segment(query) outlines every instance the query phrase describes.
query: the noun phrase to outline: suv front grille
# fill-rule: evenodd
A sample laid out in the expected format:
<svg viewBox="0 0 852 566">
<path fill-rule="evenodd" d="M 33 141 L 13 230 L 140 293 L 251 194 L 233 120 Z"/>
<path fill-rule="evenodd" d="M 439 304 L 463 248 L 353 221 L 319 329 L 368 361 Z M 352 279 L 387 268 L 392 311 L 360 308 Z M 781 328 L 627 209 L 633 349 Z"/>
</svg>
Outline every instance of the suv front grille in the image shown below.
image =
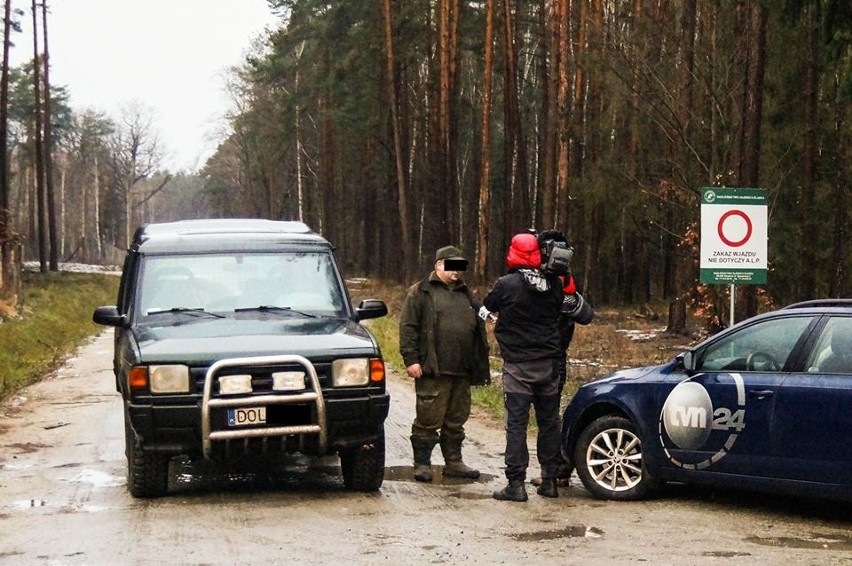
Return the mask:
<svg viewBox="0 0 852 566">
<path fill-rule="evenodd" d="M 273 382 L 272 373 L 282 371 L 305 371 L 300 364 L 284 364 L 286 365 L 254 367 L 250 366 L 227 368 L 220 371 L 218 375 L 250 374 L 252 378 L 252 394 L 275 393 L 281 393 L 273 391 L 272 386 Z M 208 367 L 192 367 L 191 372 L 191 381 L 195 388 L 193 392 L 199 394 L 203 392 L 205 379 Z M 314 364 L 321 387 L 330 387 L 331 362 Z M 213 383 L 213 395 L 218 397 L 219 391 L 218 383 Z M 306 378 L 306 390 L 310 390 L 310 380 Z"/>
</svg>

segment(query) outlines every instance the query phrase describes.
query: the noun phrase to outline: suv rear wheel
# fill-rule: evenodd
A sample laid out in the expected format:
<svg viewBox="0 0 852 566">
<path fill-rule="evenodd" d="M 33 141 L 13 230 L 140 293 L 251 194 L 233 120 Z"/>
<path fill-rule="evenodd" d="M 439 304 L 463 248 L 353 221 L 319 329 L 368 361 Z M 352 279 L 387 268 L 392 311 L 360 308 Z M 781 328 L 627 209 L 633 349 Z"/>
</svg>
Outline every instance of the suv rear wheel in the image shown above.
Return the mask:
<svg viewBox="0 0 852 566">
<path fill-rule="evenodd" d="M 128 466 L 127 475 L 127 487 L 132 496 L 138 498 L 151 498 L 163 496 L 167 491 L 169 467 L 169 458 L 161 454 L 148 452 L 144 452 L 131 426 L 127 417 L 125 417 L 125 431 L 126 453 Z"/>
<path fill-rule="evenodd" d="M 384 427 L 380 426 L 376 440 L 371 443 L 363 444 L 353 448 L 340 449 L 339 453 L 344 484 L 348 490 L 369 492 L 376 491 L 380 488 L 383 482 L 385 459 Z"/>
</svg>

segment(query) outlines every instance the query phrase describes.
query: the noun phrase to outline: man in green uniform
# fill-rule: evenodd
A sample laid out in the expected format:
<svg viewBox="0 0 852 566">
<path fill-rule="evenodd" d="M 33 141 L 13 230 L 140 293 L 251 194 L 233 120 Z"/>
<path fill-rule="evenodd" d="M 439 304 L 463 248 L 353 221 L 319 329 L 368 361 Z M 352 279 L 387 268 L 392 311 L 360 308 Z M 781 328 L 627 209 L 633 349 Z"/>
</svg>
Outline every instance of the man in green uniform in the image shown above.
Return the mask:
<svg viewBox="0 0 852 566">
<path fill-rule="evenodd" d="M 471 384 L 484 384 L 489 382 L 488 351 L 484 322 L 477 314 L 478 307 L 461 276 L 468 263 L 456 246 L 444 246 L 437 251 L 433 271 L 425 278 L 408 289 L 402 308 L 399 331 L 401 353 L 408 375 L 415 379 L 416 414 L 411 433 L 416 481 L 432 482 L 431 453 L 439 442 L 445 463 L 442 473 L 446 476 L 478 478 L 481 472 L 466 465 L 462 459 L 461 446 L 465 436 L 464 426 L 470 414 L 471 404 Z"/>
</svg>

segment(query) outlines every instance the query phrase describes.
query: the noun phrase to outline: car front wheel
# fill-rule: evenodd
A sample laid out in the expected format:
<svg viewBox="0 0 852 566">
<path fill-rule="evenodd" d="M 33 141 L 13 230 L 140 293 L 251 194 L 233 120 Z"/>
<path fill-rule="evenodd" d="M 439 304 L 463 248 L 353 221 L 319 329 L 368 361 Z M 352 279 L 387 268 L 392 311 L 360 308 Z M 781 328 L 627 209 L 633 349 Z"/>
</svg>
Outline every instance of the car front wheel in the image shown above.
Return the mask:
<svg viewBox="0 0 852 566">
<path fill-rule="evenodd" d="M 616 500 L 635 500 L 646 496 L 652 486 L 652 481 L 645 468 L 641 441 L 632 422 L 626 418 L 615 416 L 606 416 L 597 419 L 587 426 L 580 435 L 575 449 L 574 460 L 577 473 L 586 489 L 598 498 Z"/>
</svg>

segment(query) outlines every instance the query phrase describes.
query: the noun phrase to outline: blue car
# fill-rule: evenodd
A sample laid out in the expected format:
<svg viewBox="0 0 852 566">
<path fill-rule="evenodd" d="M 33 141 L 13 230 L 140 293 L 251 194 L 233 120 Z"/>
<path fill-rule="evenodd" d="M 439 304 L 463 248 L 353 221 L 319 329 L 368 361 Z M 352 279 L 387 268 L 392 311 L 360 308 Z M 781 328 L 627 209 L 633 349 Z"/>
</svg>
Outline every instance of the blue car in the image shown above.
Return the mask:
<svg viewBox="0 0 852 566">
<path fill-rule="evenodd" d="M 852 299 L 832 299 L 802 302 L 745 320 L 707 339 L 663 365 L 624 370 L 581 386 L 563 414 L 562 453 L 572 462 L 585 488 L 599 498 L 615 500 L 640 500 L 665 482 L 705 484 L 852 501 Z"/>
</svg>

